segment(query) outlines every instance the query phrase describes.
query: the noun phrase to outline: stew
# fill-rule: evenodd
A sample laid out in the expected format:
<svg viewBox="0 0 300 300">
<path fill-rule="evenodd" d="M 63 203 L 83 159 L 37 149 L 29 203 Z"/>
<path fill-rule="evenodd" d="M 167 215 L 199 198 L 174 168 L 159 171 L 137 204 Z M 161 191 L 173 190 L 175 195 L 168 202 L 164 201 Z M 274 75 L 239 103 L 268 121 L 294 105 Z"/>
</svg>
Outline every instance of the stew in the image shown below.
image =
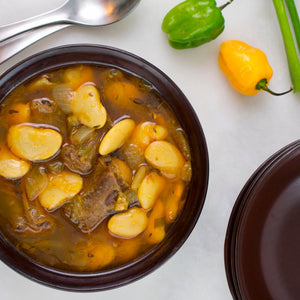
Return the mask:
<svg viewBox="0 0 300 300">
<path fill-rule="evenodd" d="M 186 136 L 174 114 L 154 86 L 142 78 L 118 69 L 106 66 L 75 65 L 43 74 L 17 87 L 1 104 L 0 121 L 0 229 L 19 250 L 44 265 L 65 271 L 88 272 L 114 268 L 138 258 L 164 239 L 171 224 L 176 221 L 184 204 L 192 174 L 190 151 Z"/>
</svg>

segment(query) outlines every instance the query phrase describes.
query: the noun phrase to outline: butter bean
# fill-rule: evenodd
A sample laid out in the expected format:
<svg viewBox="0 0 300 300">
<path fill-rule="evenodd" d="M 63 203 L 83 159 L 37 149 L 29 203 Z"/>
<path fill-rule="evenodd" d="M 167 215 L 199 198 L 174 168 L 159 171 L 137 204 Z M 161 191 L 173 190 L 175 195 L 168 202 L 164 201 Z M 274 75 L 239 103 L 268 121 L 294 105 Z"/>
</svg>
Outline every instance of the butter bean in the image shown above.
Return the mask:
<svg viewBox="0 0 300 300">
<path fill-rule="evenodd" d="M 62 137 L 60 133 L 52 129 L 46 128 L 41 128 L 28 125 L 15 125 L 9 128 L 7 139 L 8 145 L 10 149 L 13 153 L 19 157 L 32 161 L 38 161 L 47 159 L 55 155 L 60 148 L 62 143 Z"/>
<path fill-rule="evenodd" d="M 15 179 L 19 178 L 23 176 L 29 171 L 30 167 L 30 163 L 18 158 L 12 153 L 3 145 L 0 145 L 0 175 L 7 178 L 11 179 Z"/>
<path fill-rule="evenodd" d="M 52 210 L 63 204 L 66 201 L 72 198 L 82 189 L 83 181 L 80 175 L 66 171 L 59 172 L 61 173 L 53 174 L 48 176 L 48 185 L 44 190 L 39 196 L 39 200 L 42 206 L 48 210 Z"/>
<path fill-rule="evenodd" d="M 152 171 L 154 172 L 152 172 L 145 176 L 138 189 L 138 198 L 140 203 L 142 207 L 143 208 L 147 210 L 153 207 L 154 204 L 156 200 L 157 199 L 164 188 L 166 183 L 166 180 L 156 172 Z"/>
<path fill-rule="evenodd" d="M 108 224 L 108 228 L 111 233 L 116 236 L 121 237 L 128 238 L 132 238 L 140 234 L 146 229 L 148 221 L 146 213 L 143 209 L 136 207 L 131 207 L 128 211 L 121 213 L 116 214 L 110 218 Z"/>
<path fill-rule="evenodd" d="M 109 154 L 114 151 L 123 146 L 127 139 L 129 138 L 133 131 L 135 127 L 135 122 L 131 119 L 124 119 L 114 125 L 106 134 L 103 138 L 100 144 L 99 151 L 100 155 L 105 155 Z"/>
<path fill-rule="evenodd" d="M 88 82 L 93 82 L 95 81 L 93 69 L 89 66 L 85 65 L 81 65 L 79 66 L 71 67 L 65 70 L 63 77 L 64 82 L 71 86 L 72 89 L 75 90 L 80 86 Z"/>
<path fill-rule="evenodd" d="M 168 133 L 167 128 L 166 128 L 163 126 L 159 125 L 155 125 L 153 128 L 152 132 L 151 133 L 151 137 L 152 141 L 156 141 L 165 139 L 167 137 Z"/>
<path fill-rule="evenodd" d="M 179 181 L 172 183 L 171 184 L 169 191 L 167 194 L 167 198 L 165 200 L 165 214 L 166 220 L 169 224 L 170 223 L 175 221 L 178 215 L 180 209 L 179 208 L 180 201 L 182 197 L 184 190 L 184 185 L 183 181 L 179 180 Z"/>
<path fill-rule="evenodd" d="M 103 94 L 105 98 L 106 99 L 115 107 L 121 108 L 126 110 L 128 107 L 132 107 L 133 101 L 134 99 L 142 97 L 142 93 L 139 91 L 135 85 L 129 82 L 117 80 L 110 80 L 103 88 Z"/>
<path fill-rule="evenodd" d="M 130 260 L 135 258 L 138 254 L 139 250 L 142 245 L 141 239 L 138 237 L 134 238 L 126 239 L 119 239 L 114 243 L 117 255 L 116 259 L 117 258 L 120 261 L 124 262 L 128 262 Z"/>
<path fill-rule="evenodd" d="M 140 147 L 144 149 L 152 142 L 158 140 L 162 140 L 166 138 L 168 134 L 168 133 L 167 129 L 163 126 L 159 125 L 154 124 L 156 123 L 147 122 L 143 122 L 138 125 L 134 131 L 132 138 L 133 142 L 137 144 Z"/>
<path fill-rule="evenodd" d="M 139 167 L 139 168 L 136 172 L 133 179 L 131 187 L 133 190 L 137 191 L 142 181 L 146 175 L 147 171 L 149 167 L 143 165 Z"/>
<path fill-rule="evenodd" d="M 78 271 L 95 271 L 100 269 L 110 264 L 114 260 L 115 256 L 115 250 L 110 244 L 105 241 L 90 238 L 86 240 L 81 240 L 73 243 L 72 250 L 66 258 L 66 262 L 71 266 Z"/>
<path fill-rule="evenodd" d="M 170 179 L 176 178 L 181 175 L 182 168 L 185 162 L 183 157 L 179 150 L 172 144 L 166 141 L 154 141 L 147 147 L 144 154 L 147 161 L 149 163 L 156 168 L 160 170 L 163 175 Z"/>
<path fill-rule="evenodd" d="M 103 242 L 100 242 L 90 241 L 87 246 L 85 250 L 87 253 L 86 257 L 87 263 L 87 270 L 92 271 L 97 270 L 104 267 L 108 265 L 114 260 L 115 256 L 115 252 L 114 248 L 107 243 Z"/>
<path fill-rule="evenodd" d="M 29 122 L 31 112 L 30 109 L 30 105 L 29 103 L 23 104 L 25 103 L 16 103 L 9 108 L 9 110 L 8 114 L 5 115 L 5 121 L 10 125 L 18 124 L 23 123 Z"/>
<path fill-rule="evenodd" d="M 90 128 L 100 128 L 104 126 L 106 122 L 107 118 L 107 113 L 105 108 L 102 104 L 100 100 L 100 95 L 97 89 L 94 85 L 88 84 L 79 87 L 76 91 L 72 103 L 72 110 L 74 114 L 82 124 Z"/>
<path fill-rule="evenodd" d="M 31 92 L 33 91 L 45 89 L 50 87 L 54 85 L 54 83 L 50 81 L 48 77 L 46 75 L 42 75 L 42 76 L 33 81 L 28 87 L 28 88 Z"/>
</svg>

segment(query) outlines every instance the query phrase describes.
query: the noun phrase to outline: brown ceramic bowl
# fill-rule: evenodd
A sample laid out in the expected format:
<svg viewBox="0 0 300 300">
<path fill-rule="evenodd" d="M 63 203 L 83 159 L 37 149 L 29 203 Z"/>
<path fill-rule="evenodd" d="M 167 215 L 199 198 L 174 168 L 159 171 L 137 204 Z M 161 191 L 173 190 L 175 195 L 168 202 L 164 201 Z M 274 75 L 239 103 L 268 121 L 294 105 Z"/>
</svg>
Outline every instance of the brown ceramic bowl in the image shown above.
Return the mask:
<svg viewBox="0 0 300 300">
<path fill-rule="evenodd" d="M 16 65 L 0 77 L 0 101 L 1 103 L 12 90 L 26 81 L 45 72 L 58 68 L 81 63 L 86 63 L 96 65 L 106 65 L 120 68 L 135 75 L 145 78 L 154 85 L 167 102 L 180 122 L 182 127 L 188 134 L 188 139 L 191 149 L 193 170 L 194 170 L 186 202 L 179 219 L 170 229 L 164 241 L 157 245 L 147 253 L 136 261 L 118 268 L 103 272 L 98 272 L 85 274 L 64 272 L 40 265 L 19 251 L 0 233 L 0 257 L 3 262 L 19 273 L 35 281 L 55 288 L 73 291 L 92 291 L 110 289 L 129 283 L 146 275 L 160 266 L 178 250 L 189 236 L 195 225 L 201 212 L 205 199 L 208 182 L 208 153 L 204 134 L 196 114 L 185 96 L 170 78 L 150 63 L 132 54 L 118 49 L 96 45 L 69 45 L 52 49 L 36 54 Z"/>
<path fill-rule="evenodd" d="M 298 272 L 300 263 L 299 256 L 299 240 L 298 236 L 299 222 L 299 203 L 298 190 L 299 184 L 300 142 L 296 141 L 280 150 L 259 167 L 246 184 L 238 197 L 230 218 L 225 241 L 225 262 L 227 277 L 230 289 L 234 299 L 298 299 L 300 294 L 298 282 Z"/>
</svg>

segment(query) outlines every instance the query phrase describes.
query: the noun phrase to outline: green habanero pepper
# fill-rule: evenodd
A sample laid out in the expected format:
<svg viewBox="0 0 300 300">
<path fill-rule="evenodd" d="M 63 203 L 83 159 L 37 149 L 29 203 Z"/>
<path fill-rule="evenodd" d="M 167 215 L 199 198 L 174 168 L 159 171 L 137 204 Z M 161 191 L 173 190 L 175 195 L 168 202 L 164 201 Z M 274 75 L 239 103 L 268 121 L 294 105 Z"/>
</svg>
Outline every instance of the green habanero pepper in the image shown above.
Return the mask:
<svg viewBox="0 0 300 300">
<path fill-rule="evenodd" d="M 162 22 L 162 30 L 168 34 L 169 42 L 172 47 L 176 49 L 183 49 L 196 47 L 208 42 L 218 37 L 223 32 L 225 25 L 225 21 L 221 11 L 225 7 L 233 1 L 232 0 L 218 8 L 215 0 L 186 0 L 173 8 L 167 13 Z"/>
</svg>

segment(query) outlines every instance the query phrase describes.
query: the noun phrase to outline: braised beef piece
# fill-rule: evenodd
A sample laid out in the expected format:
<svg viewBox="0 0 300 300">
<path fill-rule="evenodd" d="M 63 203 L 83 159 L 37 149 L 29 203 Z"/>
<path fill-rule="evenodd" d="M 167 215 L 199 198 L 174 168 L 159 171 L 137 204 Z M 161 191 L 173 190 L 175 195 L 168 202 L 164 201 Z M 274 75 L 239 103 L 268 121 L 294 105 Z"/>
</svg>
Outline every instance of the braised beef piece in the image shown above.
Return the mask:
<svg viewBox="0 0 300 300">
<path fill-rule="evenodd" d="M 82 174 L 86 174 L 90 173 L 95 165 L 96 160 L 99 153 L 98 152 L 100 142 L 105 133 L 112 127 L 112 123 L 109 117 L 104 127 L 90 132 L 82 139 L 82 137 L 79 142 L 75 137 L 78 127 L 72 127 L 69 133 L 68 143 L 63 146 L 61 154 L 64 163 L 71 171 Z"/>
<path fill-rule="evenodd" d="M 38 199 L 36 199 L 32 201 L 24 200 L 24 205 L 27 224 L 31 231 L 36 232 L 40 232 L 52 229 L 53 227 L 53 221 L 50 216 L 46 215 L 39 202 Z"/>
<path fill-rule="evenodd" d="M 12 209 L 14 217 L 10 222 L 10 226 L 13 231 L 18 232 L 37 233 L 42 232 L 53 229 L 53 220 L 51 216 L 44 211 L 39 202 L 38 199 L 31 201 L 28 200 L 24 190 L 24 187 L 19 180 L 3 183 L 1 180 L 1 185 L 3 190 L 0 192 L 1 196 L 7 197 L 10 201 L 10 206 L 7 208 L 10 213 Z"/>
<path fill-rule="evenodd" d="M 31 114 L 31 122 L 39 124 L 45 124 L 53 126 L 57 128 L 64 139 L 66 138 L 67 134 L 67 129 L 65 119 L 65 114 L 61 111 L 56 102 L 50 99 L 46 98 L 36 99 L 32 100 L 30 104 Z"/>
<path fill-rule="evenodd" d="M 56 112 L 58 108 L 55 102 L 52 100 L 46 98 L 42 98 L 40 99 L 35 99 L 31 101 L 31 109 L 35 115 L 40 113 L 45 114 L 55 113 Z"/>
<path fill-rule="evenodd" d="M 116 170 L 111 162 L 111 158 L 106 158 L 100 157 L 97 162 L 97 165 L 94 171 L 89 175 L 89 179 L 85 182 L 83 190 L 80 194 L 76 196 L 68 203 L 64 207 L 65 215 L 73 221 L 82 232 L 90 232 L 95 228 L 108 216 L 116 212 L 115 210 L 116 204 L 121 197 L 123 200 L 123 192 L 128 191 L 128 186 L 125 180 L 122 180 L 122 175 L 114 173 Z"/>
<path fill-rule="evenodd" d="M 86 174 L 91 171 L 95 163 L 97 157 L 100 140 L 98 133 L 94 133 L 89 139 L 82 144 L 66 144 L 62 149 L 61 155 L 63 159 L 64 163 L 71 171 L 78 172 L 82 174 Z"/>
</svg>

